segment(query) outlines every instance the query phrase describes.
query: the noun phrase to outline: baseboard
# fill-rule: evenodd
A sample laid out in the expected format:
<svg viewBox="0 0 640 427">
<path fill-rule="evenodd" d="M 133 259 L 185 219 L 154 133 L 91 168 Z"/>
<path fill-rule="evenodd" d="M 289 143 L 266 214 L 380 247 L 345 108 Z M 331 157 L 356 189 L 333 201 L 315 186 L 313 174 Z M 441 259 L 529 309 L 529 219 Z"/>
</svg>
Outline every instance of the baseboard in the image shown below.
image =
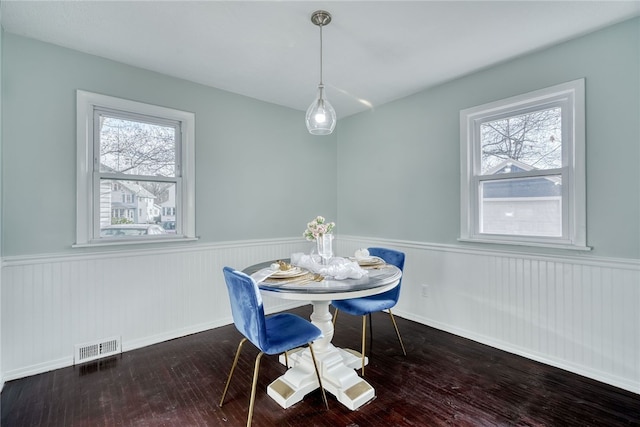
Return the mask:
<svg viewBox="0 0 640 427">
<path fill-rule="evenodd" d="M 5 372 L 4 380 L 9 381 L 39 374 L 57 369 L 68 367 L 73 365 L 73 352 L 70 352 L 69 356 L 50 361 L 46 363 L 38 364 L 11 371 Z"/>
<path fill-rule="evenodd" d="M 122 342 L 122 353 L 126 352 L 178 338 L 226 325 L 231 324 L 231 319 L 222 319 L 216 322 L 209 322 L 170 332 L 156 335 L 136 340 Z M 55 360 L 46 363 L 29 366 L 22 369 L 6 372 L 2 384 L 3 386 L 5 380 L 9 381 L 43 373 L 58 369 L 69 367 L 74 365 L 73 352 L 69 356 Z"/>
<path fill-rule="evenodd" d="M 167 341 L 187 336 L 193 334 L 228 325 L 233 323 L 233 319 L 230 317 L 219 319 L 214 322 L 207 322 L 185 328 L 151 336 L 141 339 L 126 341 L 122 341 L 122 351 L 123 353 Z M 0 384 L 0 392 L 4 385 L 5 381 L 9 381 L 43 373 L 58 369 L 69 367 L 74 365 L 73 354 L 69 356 L 45 363 L 26 367 L 18 370 L 6 372 Z M 295 301 L 277 307 L 266 314 L 297 308 L 304 305 Z"/>
<path fill-rule="evenodd" d="M 394 315 L 409 320 L 464 338 L 513 354 L 589 378 L 640 395 L 640 383 L 633 382 L 625 378 L 615 377 L 602 372 L 577 365 L 568 363 L 566 361 L 554 359 L 538 354 L 533 353 L 507 343 L 495 340 L 485 336 L 479 335 L 469 331 L 454 327 L 419 316 L 399 310 L 394 309 Z"/>
<path fill-rule="evenodd" d="M 230 319 L 222 318 L 224 319 L 219 319 L 215 322 L 208 322 L 197 325 L 193 325 L 188 327 L 135 340 L 131 340 L 127 341 L 123 340 L 122 345 L 122 349 L 123 353 L 126 352 L 171 340 L 212 329 L 230 324 Z"/>
</svg>

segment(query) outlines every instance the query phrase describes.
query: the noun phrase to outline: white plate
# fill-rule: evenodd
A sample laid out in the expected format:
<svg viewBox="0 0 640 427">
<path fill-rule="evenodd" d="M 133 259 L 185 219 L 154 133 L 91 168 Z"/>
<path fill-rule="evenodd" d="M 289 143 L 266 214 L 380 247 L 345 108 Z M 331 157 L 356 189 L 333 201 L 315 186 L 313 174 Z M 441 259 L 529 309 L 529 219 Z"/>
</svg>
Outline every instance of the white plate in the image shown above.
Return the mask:
<svg viewBox="0 0 640 427">
<path fill-rule="evenodd" d="M 301 276 L 307 273 L 308 271 L 299 267 L 293 266 L 287 270 L 280 270 L 270 275 L 270 278 L 275 279 L 293 278 L 296 277 Z"/>
<path fill-rule="evenodd" d="M 355 259 L 361 267 L 362 266 L 373 266 L 385 264 L 384 260 L 380 258 L 375 256 L 365 258 Z"/>
</svg>

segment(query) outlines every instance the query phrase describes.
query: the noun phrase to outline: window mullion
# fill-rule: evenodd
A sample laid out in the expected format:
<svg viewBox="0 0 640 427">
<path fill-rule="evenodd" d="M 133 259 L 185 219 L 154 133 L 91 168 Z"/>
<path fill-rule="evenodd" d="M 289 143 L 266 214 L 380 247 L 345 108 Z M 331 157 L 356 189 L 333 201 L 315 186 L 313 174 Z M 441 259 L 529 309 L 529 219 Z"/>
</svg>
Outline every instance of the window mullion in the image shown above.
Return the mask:
<svg viewBox="0 0 640 427">
<path fill-rule="evenodd" d="M 512 179 L 534 177 L 541 177 L 557 175 L 563 175 L 565 172 L 565 168 L 557 168 L 555 169 L 533 170 L 532 171 L 509 173 L 503 173 L 492 175 L 478 175 L 477 177 L 478 181 L 494 181 Z"/>
<path fill-rule="evenodd" d="M 151 176 L 145 175 L 121 174 L 116 174 L 108 172 L 95 172 L 99 179 L 107 179 L 123 181 L 132 181 L 155 182 L 159 182 L 176 183 L 179 181 L 178 177 Z"/>
</svg>

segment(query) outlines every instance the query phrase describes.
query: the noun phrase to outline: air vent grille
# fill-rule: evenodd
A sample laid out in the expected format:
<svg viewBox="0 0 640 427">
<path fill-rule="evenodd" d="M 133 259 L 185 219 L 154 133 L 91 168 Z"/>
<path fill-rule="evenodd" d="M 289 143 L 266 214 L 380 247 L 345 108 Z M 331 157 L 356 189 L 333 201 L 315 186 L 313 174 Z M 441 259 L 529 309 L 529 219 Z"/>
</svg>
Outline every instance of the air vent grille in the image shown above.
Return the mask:
<svg viewBox="0 0 640 427">
<path fill-rule="evenodd" d="M 94 360 L 111 355 L 121 353 L 121 340 L 119 336 L 107 339 L 98 341 L 99 342 L 88 343 L 75 346 L 74 364 L 86 362 Z"/>
</svg>

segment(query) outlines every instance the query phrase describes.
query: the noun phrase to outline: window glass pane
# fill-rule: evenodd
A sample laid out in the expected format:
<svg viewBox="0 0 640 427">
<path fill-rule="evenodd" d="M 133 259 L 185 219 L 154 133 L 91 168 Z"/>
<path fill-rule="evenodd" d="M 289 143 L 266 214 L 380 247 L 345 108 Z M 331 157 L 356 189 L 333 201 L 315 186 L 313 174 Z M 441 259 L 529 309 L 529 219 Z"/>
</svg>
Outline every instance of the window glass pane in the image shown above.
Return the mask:
<svg viewBox="0 0 640 427">
<path fill-rule="evenodd" d="M 480 125 L 481 153 L 481 175 L 525 171 L 536 169 L 547 169 L 560 168 L 562 164 L 562 132 L 561 107 L 535 111 L 525 114 L 485 122 Z"/>
<path fill-rule="evenodd" d="M 172 177 L 176 176 L 176 127 L 148 123 L 120 118 L 112 117 L 102 114 L 100 118 L 99 138 L 100 172 L 116 172 L 128 174 Z"/>
<path fill-rule="evenodd" d="M 175 214 L 176 186 L 175 183 L 102 179 L 100 185 L 100 237 L 128 237 L 136 235 L 163 234 L 167 232 L 165 224 L 175 233 L 175 215 L 169 216 L 163 214 L 168 209 Z"/>
<path fill-rule="evenodd" d="M 480 233 L 523 236 L 550 237 L 562 237 L 562 184 L 561 175 L 551 175 L 544 177 L 536 177 L 516 179 L 506 179 L 491 181 L 484 181 L 480 183 Z"/>
</svg>

